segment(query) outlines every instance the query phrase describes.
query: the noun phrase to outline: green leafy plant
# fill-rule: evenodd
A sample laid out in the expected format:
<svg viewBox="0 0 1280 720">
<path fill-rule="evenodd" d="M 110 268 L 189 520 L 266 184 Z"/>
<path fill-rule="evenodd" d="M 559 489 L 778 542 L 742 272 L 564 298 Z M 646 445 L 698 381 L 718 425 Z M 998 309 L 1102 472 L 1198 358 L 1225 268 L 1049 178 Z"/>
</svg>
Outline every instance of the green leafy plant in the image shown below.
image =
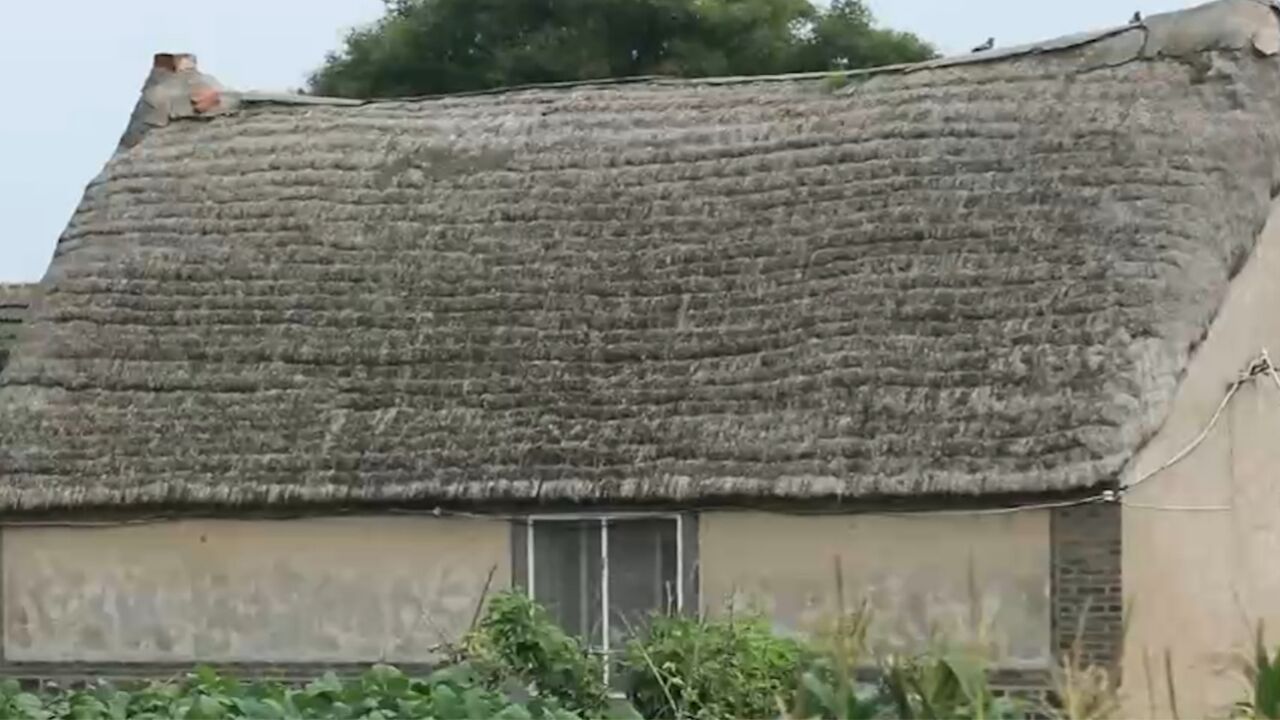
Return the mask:
<svg viewBox="0 0 1280 720">
<path fill-rule="evenodd" d="M 520 592 L 499 593 L 491 599 L 486 614 L 464 642 L 462 653 L 481 676 L 488 687 L 515 693 L 528 692 L 531 696 L 552 699 L 574 712 L 596 717 L 608 712 L 610 704 L 601 662 L 555 624 L 543 608 Z"/>
<path fill-rule="evenodd" d="M 441 670 L 421 680 L 410 679 L 391 666 L 376 666 L 359 678 L 341 679 L 330 673 L 300 688 L 272 682 L 244 682 L 202 669 L 178 681 L 149 683 L 127 690 L 104 683 L 73 690 L 46 688 L 37 692 L 24 691 L 13 681 L 0 686 L 0 717 L 27 720 L 170 720 L 177 717 L 190 720 L 241 719 L 268 720 L 318 719 L 333 720 L 391 720 L 403 718 L 434 718 L 438 720 L 465 720 L 475 718 L 501 718 L 505 720 L 574 720 L 577 716 L 561 708 L 555 701 L 533 700 L 522 704 L 483 686 L 472 668 L 460 665 Z"/>
<path fill-rule="evenodd" d="M 860 672 L 841 671 L 838 664 L 829 658 L 820 658 L 803 673 L 795 704 L 785 716 L 798 719 L 865 720 L 876 718 L 895 718 L 903 720 L 1003 720 L 1025 716 L 1026 706 L 1010 698 L 998 696 L 989 686 L 987 669 L 980 659 L 962 652 L 905 659 L 888 659 L 881 668 L 865 668 Z"/>
<path fill-rule="evenodd" d="M 868 720 L 872 718 L 890 717 L 891 702 L 879 684 L 859 681 L 840 670 L 837 663 L 828 658 L 816 658 L 801 674 L 792 704 L 788 710 L 784 705 L 783 717 L 796 720 L 809 720 L 815 718 L 838 720 Z"/>
<path fill-rule="evenodd" d="M 1263 626 L 1259 624 L 1256 633 L 1252 656 L 1239 658 L 1239 668 L 1249 685 L 1250 691 L 1249 699 L 1236 703 L 1234 716 L 1244 718 L 1280 718 L 1280 649 L 1273 654 L 1269 652 L 1265 643 Z"/>
<path fill-rule="evenodd" d="M 981 631 L 977 639 L 961 646 L 951 646 L 935 637 L 935 650 L 917 657 L 871 659 L 867 639 L 872 617 L 867 602 L 851 611 L 846 608 L 842 567 L 837 557 L 834 569 L 837 611 L 812 641 L 818 655 L 801 677 L 801 684 L 789 717 L 846 720 L 887 717 L 911 720 L 937 720 L 958 718 L 986 720 L 1020 717 L 1025 707 L 1009 698 L 999 697 L 990 687 L 986 648 Z"/>
<path fill-rule="evenodd" d="M 1028 708 L 997 696 L 990 686 L 982 642 L 952 647 L 938 642 L 934 651 L 919 656 L 878 658 L 868 651 L 868 606 L 837 613 L 808 641 L 779 636 L 760 615 L 709 619 L 658 617 L 628 644 L 620 663 L 635 706 L 607 694 L 601 663 L 555 625 L 542 609 L 522 594 L 496 595 L 446 666 L 421 679 L 408 677 L 391 666 L 377 665 L 359 677 L 342 678 L 330 673 L 301 686 L 269 681 L 242 681 L 204 668 L 176 680 L 118 686 L 100 682 L 73 689 L 49 686 L 29 691 L 15 682 L 0 683 L 0 718 L 23 720 L 313 719 L 354 720 L 500 718 L 504 720 L 575 720 L 580 717 L 706 719 L 780 716 L 797 720 L 948 719 L 998 720 L 1021 716 Z M 1044 713 L 1065 720 L 1097 720 L 1117 713 L 1112 675 L 1084 665 L 1078 652 L 1063 664 L 1078 697 Z M 1280 718 L 1280 653 L 1268 654 L 1259 629 L 1254 655 L 1242 662 L 1253 696 L 1236 707 L 1240 717 Z M 843 609 L 843 587 L 837 569 L 837 596 Z"/>
<path fill-rule="evenodd" d="M 837 612 L 820 626 L 812 643 L 815 653 L 802 674 L 788 717 L 799 718 L 829 718 L 837 720 L 858 720 L 884 716 L 890 703 L 882 685 L 859 681 L 859 673 L 867 669 L 863 659 L 867 656 L 867 634 L 871 624 L 871 612 L 866 602 L 850 613 L 845 607 L 842 569 L 837 559 L 835 566 Z"/>
<path fill-rule="evenodd" d="M 887 663 L 883 675 L 886 694 L 892 698 L 896 716 L 904 719 L 937 720 L 960 718 L 979 720 L 998 720 L 1023 716 L 1026 707 L 1011 698 L 998 696 L 989 686 L 989 670 L 983 657 L 975 652 L 946 651 L 908 660 L 894 660 Z"/>
<path fill-rule="evenodd" d="M 789 703 L 805 651 L 799 641 L 775 635 L 766 619 L 756 616 L 717 619 L 701 619 L 686 617 L 655 617 L 646 632 L 628 645 L 625 657 L 630 698 L 638 711 L 648 718 L 720 718 L 765 717 L 775 712 L 779 698 Z"/>
</svg>

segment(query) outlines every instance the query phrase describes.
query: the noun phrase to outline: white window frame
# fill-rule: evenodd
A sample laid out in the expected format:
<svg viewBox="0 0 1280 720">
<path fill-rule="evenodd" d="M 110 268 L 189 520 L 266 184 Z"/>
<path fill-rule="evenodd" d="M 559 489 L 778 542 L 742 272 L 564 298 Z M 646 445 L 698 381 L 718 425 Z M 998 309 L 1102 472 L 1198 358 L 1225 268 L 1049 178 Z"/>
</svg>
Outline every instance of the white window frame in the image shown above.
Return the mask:
<svg viewBox="0 0 1280 720">
<path fill-rule="evenodd" d="M 609 561 L 608 527 L 611 521 L 632 520 L 674 520 L 676 539 L 676 612 L 681 613 L 685 611 L 685 580 L 684 515 L 680 513 L 561 513 L 528 516 L 526 526 L 526 587 L 530 599 L 537 600 L 535 581 L 535 525 L 539 523 L 597 521 L 600 534 L 601 562 L 601 647 L 597 649 L 604 656 L 604 683 L 608 685 L 610 676 Z"/>
</svg>

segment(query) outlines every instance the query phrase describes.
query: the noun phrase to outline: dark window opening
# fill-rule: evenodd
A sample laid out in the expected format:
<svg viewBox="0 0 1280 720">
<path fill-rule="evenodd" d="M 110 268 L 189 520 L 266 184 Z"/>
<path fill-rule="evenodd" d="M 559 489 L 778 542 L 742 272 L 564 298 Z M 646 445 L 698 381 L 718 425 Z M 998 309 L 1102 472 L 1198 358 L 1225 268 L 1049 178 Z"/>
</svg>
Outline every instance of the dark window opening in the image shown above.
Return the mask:
<svg viewBox="0 0 1280 720">
<path fill-rule="evenodd" d="M 536 518 L 526 527 L 523 583 L 563 629 L 581 639 L 588 647 L 606 657 L 606 675 L 614 689 L 621 689 L 622 676 L 613 668 L 631 635 L 642 633 L 654 614 L 672 614 L 684 610 L 687 572 L 680 556 L 683 550 L 682 517 L 659 517 L 570 519 Z"/>
</svg>

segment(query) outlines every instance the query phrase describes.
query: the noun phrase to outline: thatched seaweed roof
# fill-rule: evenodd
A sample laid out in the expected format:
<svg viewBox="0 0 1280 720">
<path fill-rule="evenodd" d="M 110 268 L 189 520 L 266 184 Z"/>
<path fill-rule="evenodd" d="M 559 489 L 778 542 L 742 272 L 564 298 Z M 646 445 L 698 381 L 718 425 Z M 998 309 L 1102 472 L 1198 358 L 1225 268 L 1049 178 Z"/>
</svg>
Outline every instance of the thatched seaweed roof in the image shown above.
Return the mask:
<svg viewBox="0 0 1280 720">
<path fill-rule="evenodd" d="M 31 293 L 35 290 L 32 285 L 0 283 L 0 371 L 4 370 L 8 357 L 9 347 L 16 342 L 19 328 L 27 313 Z"/>
<path fill-rule="evenodd" d="M 0 507 L 25 508 L 113 505 L 572 500 L 612 502 L 951 495 L 1080 490 L 1110 483 L 1162 421 L 1190 355 L 1251 248 L 1279 177 L 1280 31 L 1270 6 L 1253 0 L 1230 0 L 1106 34 L 837 80 L 817 78 L 607 83 L 353 105 L 270 101 L 245 95 L 210 119 L 161 116 L 123 146 L 89 188 L 61 241 L 30 323 L 0 382 Z"/>
</svg>

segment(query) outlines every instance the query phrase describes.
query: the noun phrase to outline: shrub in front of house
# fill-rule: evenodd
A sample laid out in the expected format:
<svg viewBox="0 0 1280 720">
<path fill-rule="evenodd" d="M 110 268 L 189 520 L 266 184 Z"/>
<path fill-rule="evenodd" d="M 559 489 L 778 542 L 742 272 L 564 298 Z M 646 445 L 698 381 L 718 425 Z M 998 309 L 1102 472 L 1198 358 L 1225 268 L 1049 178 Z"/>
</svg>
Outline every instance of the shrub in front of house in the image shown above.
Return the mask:
<svg viewBox="0 0 1280 720">
<path fill-rule="evenodd" d="M 510 592 L 496 595 L 490 600 L 485 615 L 464 641 L 459 656 L 478 671 L 486 685 L 496 690 L 503 689 L 516 696 L 543 697 L 557 701 L 561 706 L 588 717 L 597 717 L 609 707 L 608 691 L 604 683 L 602 663 L 573 638 L 556 625 L 541 606 L 522 593 Z"/>
<path fill-rule="evenodd" d="M 654 619 L 649 630 L 632 640 L 627 649 L 629 696 L 639 714 L 647 718 L 715 720 L 735 718 L 783 717 L 789 720 L 901 718 L 980 718 L 996 720 L 1025 716 L 1032 708 L 995 695 L 988 682 L 988 667 L 983 654 L 969 647 L 939 648 L 915 657 L 871 657 L 865 640 L 870 617 L 864 608 L 834 620 L 808 643 L 776 634 L 767 620 L 758 616 L 701 619 L 674 617 Z"/>
<path fill-rule="evenodd" d="M 648 630 L 629 643 L 625 657 L 629 697 L 637 710 L 645 718 L 762 718 L 777 715 L 779 704 L 790 705 L 800 672 L 809 655 L 801 642 L 775 634 L 766 619 L 753 616 L 712 620 L 678 616 L 654 619 Z"/>
</svg>

